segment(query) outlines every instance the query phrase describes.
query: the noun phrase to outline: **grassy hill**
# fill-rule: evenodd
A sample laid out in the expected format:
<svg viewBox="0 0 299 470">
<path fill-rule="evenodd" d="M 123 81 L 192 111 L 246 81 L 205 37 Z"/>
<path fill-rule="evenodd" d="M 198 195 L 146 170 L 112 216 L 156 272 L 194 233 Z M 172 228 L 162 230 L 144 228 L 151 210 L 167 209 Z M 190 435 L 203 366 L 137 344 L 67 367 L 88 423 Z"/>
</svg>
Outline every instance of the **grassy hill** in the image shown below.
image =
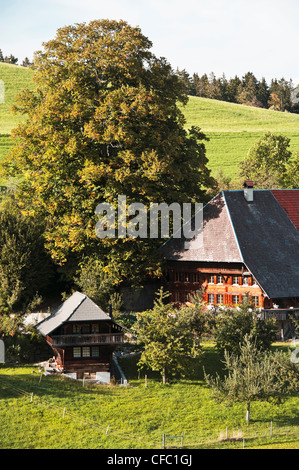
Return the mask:
<svg viewBox="0 0 299 470">
<path fill-rule="evenodd" d="M 216 169 L 221 167 L 226 175 L 233 176 L 237 170 L 239 161 L 243 159 L 254 142 L 258 139 L 266 132 L 280 133 L 290 138 L 290 147 L 291 151 L 299 150 L 299 114 L 285 113 L 242 105 L 203 98 L 195 97 L 190 97 L 188 104 L 183 110 L 186 118 L 186 127 L 188 128 L 192 125 L 199 126 L 206 134 L 211 139 L 206 144 L 209 165 L 214 174 Z"/>
<path fill-rule="evenodd" d="M 24 88 L 33 88 L 32 77 L 33 73 L 30 69 L 19 66 L 4 63 L 0 63 L 0 80 L 4 81 L 5 93 L 5 102 L 0 104 L 0 159 L 4 157 L 7 154 L 11 147 L 11 141 L 10 136 L 11 130 L 25 117 L 17 115 L 13 115 L 11 112 L 11 107 L 15 102 L 15 96 Z"/>
<path fill-rule="evenodd" d="M 291 139 L 291 151 L 299 150 L 299 115 L 279 112 L 197 97 L 190 97 L 188 104 L 183 110 L 186 118 L 186 128 L 196 124 L 205 132 L 210 139 L 206 144 L 209 165 L 213 173 L 221 167 L 226 175 L 232 176 L 236 173 L 239 161 L 243 159 L 255 141 L 268 131 L 282 133 Z M 0 159 L 6 155 L 11 147 L 10 133 L 12 128 L 24 117 L 11 114 L 10 108 L 14 101 L 14 96 L 24 88 L 33 88 L 32 77 L 33 73 L 30 69 L 4 63 L 0 63 L 0 77 L 5 83 L 5 103 L 0 105 Z"/>
<path fill-rule="evenodd" d="M 281 405 L 263 402 L 252 403 L 250 425 L 245 422 L 246 403 L 235 403 L 230 407 L 215 401 L 210 389 L 205 385 L 202 366 L 210 374 L 221 373 L 221 361 L 212 341 L 204 341 L 201 361 L 196 365 L 193 378 L 173 381 L 163 385 L 157 375 L 149 371 L 145 371 L 148 375 L 147 388 L 143 377 L 137 378 L 136 356 L 122 359 L 121 365 L 129 381 L 130 387 L 112 386 L 93 386 L 58 376 L 42 376 L 36 367 L 16 365 L 0 365 L 0 412 L 1 420 L 0 449 L 161 449 L 163 433 L 169 436 L 184 436 L 183 449 L 235 449 L 264 447 L 269 448 L 299 449 L 299 440 L 298 396 L 288 396 Z M 166 440 L 166 447 L 181 448 L 181 437 Z M 270 431 L 271 420 L 273 424 L 273 432 L 271 437 Z"/>
</svg>

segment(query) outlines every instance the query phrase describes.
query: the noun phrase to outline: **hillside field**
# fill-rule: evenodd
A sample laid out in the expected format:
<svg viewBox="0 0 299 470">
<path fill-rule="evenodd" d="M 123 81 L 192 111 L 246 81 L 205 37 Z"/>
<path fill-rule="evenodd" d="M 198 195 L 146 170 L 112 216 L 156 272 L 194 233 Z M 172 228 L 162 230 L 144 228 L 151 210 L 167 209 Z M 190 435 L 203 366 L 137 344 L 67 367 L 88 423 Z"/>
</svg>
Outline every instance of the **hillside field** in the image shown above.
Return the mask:
<svg viewBox="0 0 299 470">
<path fill-rule="evenodd" d="M 207 155 L 213 175 L 218 168 L 223 168 L 224 174 L 234 176 L 238 168 L 238 162 L 243 159 L 254 142 L 266 132 L 282 133 L 291 139 L 290 147 L 292 151 L 299 150 L 299 114 L 284 113 L 214 100 L 190 96 L 188 104 L 182 109 L 186 119 L 186 128 L 196 125 L 202 129 L 211 140 L 206 143 Z M 10 109 L 16 95 L 23 88 L 33 88 L 34 85 L 32 81 L 33 72 L 27 68 L 8 64 L 0 63 L 0 77 L 3 81 L 5 86 L 5 103 L 0 105 L 0 160 L 8 153 L 11 147 L 10 131 L 25 117 L 17 115 L 12 115 Z"/>
<path fill-rule="evenodd" d="M 299 440 L 298 396 L 289 396 L 279 405 L 263 402 L 251 403 L 251 421 L 248 426 L 245 420 L 246 403 L 236 403 L 229 407 L 215 401 L 204 381 L 203 366 L 208 373 L 221 372 L 220 359 L 212 342 L 206 341 L 203 345 L 203 356 L 194 369 L 194 376 L 181 380 L 175 380 L 163 385 L 159 376 L 148 372 L 147 388 L 145 387 L 144 372 L 138 377 L 136 358 L 123 359 L 120 363 L 129 381 L 128 388 L 117 385 L 98 386 L 71 380 L 60 376 L 42 376 L 37 367 L 30 365 L 0 365 L 0 449 L 161 449 L 163 436 L 183 436 L 183 449 L 240 449 L 262 448 L 299 449 Z M 181 448 L 181 437 L 166 439 L 166 448 Z"/>
<path fill-rule="evenodd" d="M 239 161 L 244 159 L 250 148 L 253 144 L 267 132 L 280 133 L 290 138 L 290 151 L 299 151 L 299 114 L 285 113 L 215 100 L 190 96 L 189 101 L 186 107 L 182 108 L 186 119 L 186 128 L 190 128 L 193 125 L 200 127 L 210 140 L 206 143 L 207 155 L 213 175 L 218 168 L 223 168 L 224 175 L 234 176 L 238 168 Z"/>
</svg>

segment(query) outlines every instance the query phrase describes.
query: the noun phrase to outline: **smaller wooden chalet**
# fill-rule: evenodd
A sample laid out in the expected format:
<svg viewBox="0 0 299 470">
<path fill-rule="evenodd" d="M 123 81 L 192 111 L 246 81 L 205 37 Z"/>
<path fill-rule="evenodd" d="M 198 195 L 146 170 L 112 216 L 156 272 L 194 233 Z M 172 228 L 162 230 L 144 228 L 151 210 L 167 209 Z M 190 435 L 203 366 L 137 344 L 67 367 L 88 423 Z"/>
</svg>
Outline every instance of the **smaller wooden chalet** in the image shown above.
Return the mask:
<svg viewBox="0 0 299 470">
<path fill-rule="evenodd" d="M 39 323 L 35 327 L 40 334 L 45 337 L 46 341 L 53 349 L 58 369 L 62 372 L 76 379 L 88 378 L 98 380 L 109 384 L 110 380 L 112 359 L 113 352 L 117 346 L 123 343 L 124 335 L 122 327 L 115 322 L 112 318 L 93 302 L 87 295 L 77 292 L 70 296 L 55 312 Z"/>
</svg>

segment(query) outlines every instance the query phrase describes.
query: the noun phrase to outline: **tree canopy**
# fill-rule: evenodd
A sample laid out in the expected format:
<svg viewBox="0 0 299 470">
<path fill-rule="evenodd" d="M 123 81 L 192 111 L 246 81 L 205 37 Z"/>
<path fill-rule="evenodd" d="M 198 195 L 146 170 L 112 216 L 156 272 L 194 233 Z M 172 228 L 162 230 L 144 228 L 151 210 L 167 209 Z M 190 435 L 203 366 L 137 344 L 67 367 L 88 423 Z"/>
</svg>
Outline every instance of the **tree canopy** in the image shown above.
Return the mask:
<svg viewBox="0 0 299 470">
<path fill-rule="evenodd" d="M 285 189 L 298 188 L 298 177 L 299 157 L 298 152 L 293 155 L 289 148 L 290 144 L 290 138 L 281 134 L 275 134 L 268 132 L 262 138 L 258 139 L 250 149 L 245 159 L 240 162 L 240 172 L 239 176 L 242 180 L 247 179 L 251 179 L 255 182 L 255 187 L 264 189 L 271 188 Z"/>
<path fill-rule="evenodd" d="M 3 166 L 5 176 L 13 176 L 17 181 L 16 197 L 19 205 L 26 214 L 44 216 L 46 222 L 45 237 L 51 257 L 61 265 L 76 266 L 96 258 L 115 283 L 125 278 L 137 278 L 142 274 L 159 274 L 158 261 L 153 259 L 158 240 L 118 239 L 97 239 L 95 232 L 96 217 L 95 212 L 96 205 L 101 202 L 117 203 L 117 195 L 126 194 L 128 204 L 137 201 L 147 205 L 151 202 L 204 202 L 204 188 L 209 187 L 213 181 L 208 170 L 204 144 L 205 136 L 197 127 L 185 131 L 183 115 L 177 104 L 187 102 L 183 84 L 164 58 L 157 58 L 150 50 L 153 43 L 143 35 L 138 27 L 132 27 L 124 21 L 96 20 L 60 28 L 54 39 L 43 44 L 44 49 L 35 53 L 34 66 L 35 91 L 24 90 L 18 97 L 15 111 L 25 114 L 28 118 L 14 130 L 15 146 Z"/>
<path fill-rule="evenodd" d="M 42 224 L 16 211 L 5 208 L 0 210 L 0 317 L 4 314 L 21 313 L 26 313 L 26 309 L 33 306 L 46 291 L 54 275 L 53 267 L 49 255 L 44 251 L 43 228 Z"/>
<path fill-rule="evenodd" d="M 188 359 L 198 357 L 200 353 L 200 340 L 206 328 L 207 318 L 202 314 L 203 310 L 203 303 L 200 298 L 195 296 L 192 304 L 176 309 L 171 303 L 167 303 L 165 300 L 169 294 L 165 293 L 161 289 L 155 302 L 153 309 L 137 314 L 137 320 L 134 324 L 134 330 L 137 335 L 139 344 L 143 347 L 142 353 L 138 365 L 141 367 L 145 366 L 155 371 L 159 371 L 163 378 L 163 384 L 166 380 L 166 376 L 179 374 L 185 375 L 190 366 Z"/>
</svg>

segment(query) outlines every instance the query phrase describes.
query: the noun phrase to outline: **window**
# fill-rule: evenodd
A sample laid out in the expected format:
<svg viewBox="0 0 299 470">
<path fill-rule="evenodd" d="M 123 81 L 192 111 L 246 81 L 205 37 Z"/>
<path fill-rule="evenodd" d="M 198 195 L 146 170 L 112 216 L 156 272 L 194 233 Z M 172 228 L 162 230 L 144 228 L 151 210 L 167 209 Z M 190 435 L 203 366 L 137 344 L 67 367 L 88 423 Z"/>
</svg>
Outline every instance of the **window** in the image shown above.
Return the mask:
<svg viewBox="0 0 299 470">
<path fill-rule="evenodd" d="M 232 298 L 232 303 L 234 304 L 238 304 L 239 302 L 239 296 L 237 295 L 233 295 Z"/>
<path fill-rule="evenodd" d="M 217 302 L 218 304 L 222 304 L 223 302 L 223 295 L 222 294 L 218 294 L 217 297 Z"/>
<path fill-rule="evenodd" d="M 83 334 L 87 334 L 90 333 L 90 325 L 88 324 L 83 324 L 82 327 L 82 332 Z"/>
<path fill-rule="evenodd" d="M 180 292 L 176 291 L 174 293 L 174 302 L 180 302 Z"/>
<path fill-rule="evenodd" d="M 233 283 L 234 285 L 238 285 L 239 283 L 239 277 L 237 276 L 233 276 Z"/>
<path fill-rule="evenodd" d="M 193 283 L 199 283 L 199 273 L 193 273 L 192 280 Z"/>
<path fill-rule="evenodd" d="M 92 324 L 91 332 L 94 333 L 99 333 L 99 324 Z"/>
<path fill-rule="evenodd" d="M 76 357 L 81 357 L 81 347 L 73 347 L 73 355 L 74 359 Z"/>
<path fill-rule="evenodd" d="M 257 282 L 255 278 L 252 278 L 252 284 L 253 286 L 257 286 Z"/>
<path fill-rule="evenodd" d="M 208 282 L 210 284 L 214 284 L 214 275 L 209 275 Z"/>
<path fill-rule="evenodd" d="M 252 296 L 252 301 L 255 306 L 258 306 L 259 304 L 259 297 L 257 296 Z"/>
<path fill-rule="evenodd" d="M 93 346 L 91 349 L 91 353 L 92 357 L 99 357 L 99 346 Z"/>
<path fill-rule="evenodd" d="M 217 284 L 223 284 L 223 276 L 222 275 L 218 275 L 217 278 Z"/>
<path fill-rule="evenodd" d="M 82 357 L 90 357 L 90 348 L 89 346 L 86 346 L 82 347 Z"/>
<path fill-rule="evenodd" d="M 243 285 L 249 285 L 249 278 L 248 277 L 244 277 L 243 280 Z"/>
<path fill-rule="evenodd" d="M 79 325 L 75 324 L 73 324 L 73 333 L 80 333 L 81 331 L 81 329 Z"/>
<path fill-rule="evenodd" d="M 208 294 L 208 301 L 210 304 L 214 304 L 214 294 Z"/>
</svg>

